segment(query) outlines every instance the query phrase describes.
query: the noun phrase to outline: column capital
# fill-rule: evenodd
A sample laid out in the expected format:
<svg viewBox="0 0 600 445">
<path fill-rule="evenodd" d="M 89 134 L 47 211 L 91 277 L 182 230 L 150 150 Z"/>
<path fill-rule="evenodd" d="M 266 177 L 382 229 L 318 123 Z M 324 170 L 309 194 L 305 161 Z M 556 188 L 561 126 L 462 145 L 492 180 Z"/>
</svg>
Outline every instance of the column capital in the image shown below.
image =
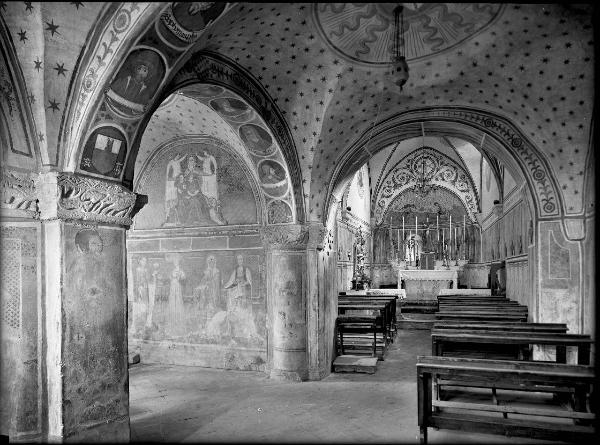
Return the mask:
<svg viewBox="0 0 600 445">
<path fill-rule="evenodd" d="M 260 234 L 264 247 L 268 249 L 287 250 L 296 250 L 313 249 L 322 250 L 325 242 L 328 231 L 320 221 L 306 224 L 276 225 L 265 226 L 260 228 Z"/>
<path fill-rule="evenodd" d="M 47 220 L 55 219 L 83 221 L 93 223 L 101 223 L 128 226 L 132 225 L 132 217 L 146 201 L 145 195 L 137 195 L 118 183 L 98 179 L 71 173 L 58 173 L 52 172 L 39 175 L 37 181 L 39 192 L 39 204 L 42 219 Z"/>
<path fill-rule="evenodd" d="M 40 215 L 38 204 L 38 191 L 36 187 L 36 179 L 34 174 L 10 169 L 3 168 L 0 172 L 2 193 L 2 200 L 0 208 L 2 216 L 31 218 L 35 219 L 39 219 Z"/>
</svg>

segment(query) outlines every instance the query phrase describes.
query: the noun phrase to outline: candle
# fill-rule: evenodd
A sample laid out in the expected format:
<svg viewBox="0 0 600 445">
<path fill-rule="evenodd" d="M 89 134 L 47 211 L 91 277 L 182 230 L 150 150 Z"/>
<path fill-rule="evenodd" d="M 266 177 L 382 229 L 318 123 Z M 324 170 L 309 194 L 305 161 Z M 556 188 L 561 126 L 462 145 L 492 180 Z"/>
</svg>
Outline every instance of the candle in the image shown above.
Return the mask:
<svg viewBox="0 0 600 445">
<path fill-rule="evenodd" d="M 402 217 L 402 235 L 404 241 L 405 235 L 405 229 L 404 214 Z"/>
<path fill-rule="evenodd" d="M 436 214 L 436 218 L 437 234 L 437 240 L 439 243 L 439 215 Z"/>
<path fill-rule="evenodd" d="M 399 227 L 397 230 L 398 249 L 398 253 L 400 250 L 400 242 Z"/>
<path fill-rule="evenodd" d="M 415 217 L 415 234 L 419 233 L 418 232 L 418 219 L 416 215 Z"/>
<path fill-rule="evenodd" d="M 452 220 L 451 215 L 450 213 L 449 222 L 449 232 L 450 242 L 452 239 Z"/>
<path fill-rule="evenodd" d="M 443 246 L 445 242 L 445 232 L 443 227 L 442 229 L 442 242 Z"/>
</svg>

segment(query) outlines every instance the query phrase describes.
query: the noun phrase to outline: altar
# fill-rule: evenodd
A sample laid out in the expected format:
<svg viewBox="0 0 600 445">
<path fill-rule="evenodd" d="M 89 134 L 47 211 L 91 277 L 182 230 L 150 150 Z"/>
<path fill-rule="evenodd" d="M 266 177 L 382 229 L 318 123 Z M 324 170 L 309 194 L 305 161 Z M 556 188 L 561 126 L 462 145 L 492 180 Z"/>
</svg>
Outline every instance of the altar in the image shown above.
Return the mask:
<svg viewBox="0 0 600 445">
<path fill-rule="evenodd" d="M 437 296 L 440 289 L 457 289 L 458 283 L 458 274 L 457 270 L 408 270 L 402 269 L 398 271 L 398 287 L 400 290 L 402 281 L 404 279 L 404 287 L 407 300 L 437 300 Z"/>
</svg>

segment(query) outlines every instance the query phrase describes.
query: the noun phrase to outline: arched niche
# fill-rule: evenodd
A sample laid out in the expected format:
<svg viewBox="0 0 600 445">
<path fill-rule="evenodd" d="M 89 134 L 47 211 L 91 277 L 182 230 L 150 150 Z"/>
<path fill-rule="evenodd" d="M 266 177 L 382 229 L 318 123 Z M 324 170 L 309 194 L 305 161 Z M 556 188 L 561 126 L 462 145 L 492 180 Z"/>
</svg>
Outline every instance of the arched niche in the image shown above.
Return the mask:
<svg viewBox="0 0 600 445">
<path fill-rule="evenodd" d="M 266 219 L 266 207 L 263 197 L 253 176 L 237 152 L 221 140 L 204 136 L 180 137 L 168 142 L 157 148 L 154 153 L 147 161 L 141 171 L 134 190 L 149 197 L 148 203 L 138 214 L 134 220 L 133 230 L 139 230 L 179 228 L 219 227 L 263 224 Z"/>
<path fill-rule="evenodd" d="M 468 141 L 484 153 L 488 152 L 501 161 L 509 169 L 513 179 L 523 178 L 527 185 L 528 197 L 532 200 L 537 218 L 553 218 L 564 214 L 564 206 L 555 177 L 543 155 L 538 150 L 518 128 L 507 119 L 486 111 L 454 107 L 440 107 L 431 109 L 416 110 L 398 114 L 376 125 L 372 131 L 366 132 L 347 149 L 333 171 L 326 199 L 327 208 L 333 196 L 339 195 L 338 188 L 343 188 L 346 178 L 352 175 L 363 164 L 368 161 L 370 154 L 378 151 L 398 141 L 421 136 L 424 129 L 428 135 L 446 136 L 450 135 Z M 362 149 L 369 139 L 369 152 Z"/>
</svg>

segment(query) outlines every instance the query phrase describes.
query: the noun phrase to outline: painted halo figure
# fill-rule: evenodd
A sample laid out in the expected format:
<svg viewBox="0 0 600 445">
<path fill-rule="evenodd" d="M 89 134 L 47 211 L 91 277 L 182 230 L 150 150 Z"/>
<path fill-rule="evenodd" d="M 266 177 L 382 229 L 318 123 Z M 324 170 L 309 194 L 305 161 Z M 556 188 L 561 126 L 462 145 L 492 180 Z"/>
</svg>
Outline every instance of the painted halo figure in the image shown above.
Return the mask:
<svg viewBox="0 0 600 445">
<path fill-rule="evenodd" d="M 178 335 L 181 333 L 183 325 L 184 315 L 183 294 L 181 281 L 185 279 L 186 275 L 180 266 L 180 258 L 177 254 L 173 259 L 174 267 L 170 275 L 170 288 L 168 300 L 167 318 L 168 322 L 167 327 L 172 335 Z"/>
<path fill-rule="evenodd" d="M 111 90 L 119 96 L 129 102 L 142 106 L 146 105 L 155 93 L 164 71 L 159 55 L 153 51 L 147 50 L 140 50 L 131 54 L 128 58 L 125 65 L 111 86 Z"/>
<path fill-rule="evenodd" d="M 216 259 L 214 255 L 209 255 L 206 260 L 207 264 L 202 277 L 199 286 L 195 287 L 194 294 L 198 301 L 201 309 L 205 312 L 207 321 L 217 312 L 224 309 L 221 299 L 221 291 L 222 283 L 220 270 L 216 266 Z"/>
</svg>

